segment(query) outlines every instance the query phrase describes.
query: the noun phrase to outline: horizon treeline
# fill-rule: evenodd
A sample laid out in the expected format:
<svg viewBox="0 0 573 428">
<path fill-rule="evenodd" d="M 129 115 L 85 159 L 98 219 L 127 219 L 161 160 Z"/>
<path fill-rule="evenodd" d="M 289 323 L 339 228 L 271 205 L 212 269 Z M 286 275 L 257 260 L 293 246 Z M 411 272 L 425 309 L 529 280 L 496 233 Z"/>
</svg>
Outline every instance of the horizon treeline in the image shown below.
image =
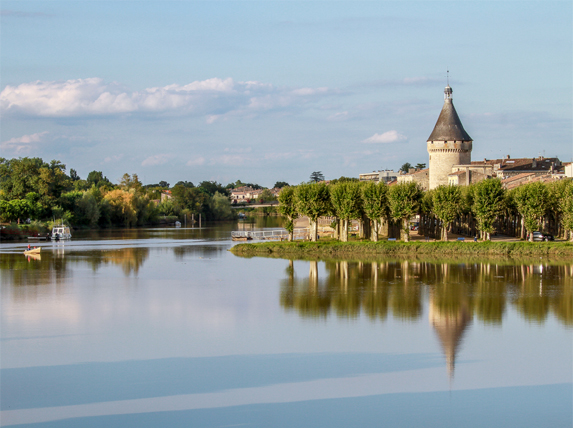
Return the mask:
<svg viewBox="0 0 573 428">
<path fill-rule="evenodd" d="M 69 225 L 95 227 L 123 226 L 127 227 L 155 223 L 164 216 L 181 218 L 201 215 L 208 220 L 226 220 L 234 218 L 229 199 L 230 189 L 241 186 L 248 186 L 258 189 L 264 188 L 254 183 L 243 183 L 240 179 L 225 186 L 215 181 L 202 181 L 197 186 L 188 181 L 179 181 L 172 188 L 165 180 L 155 184 L 142 185 L 137 174 L 124 174 L 118 184 L 114 184 L 100 171 L 95 170 L 89 173 L 85 179 L 81 178 L 73 168 L 66 174 L 66 165 L 57 160 L 45 162 L 40 158 L 23 157 L 10 159 L 0 158 L 0 221 L 9 222 L 20 222 L 27 219 L 42 221 L 60 220 Z M 161 201 L 161 193 L 166 190 L 171 190 L 172 199 Z M 288 185 L 283 182 L 276 182 L 280 185 Z"/>
<path fill-rule="evenodd" d="M 333 217 L 334 237 L 342 241 L 348 241 L 349 225 L 353 219 L 358 221 L 360 237 L 377 241 L 381 225 L 386 225 L 389 236 L 392 228 L 399 229 L 401 240 L 409 242 L 410 222 L 416 215 L 420 215 L 419 234 L 430 236 L 447 241 L 449 232 L 472 236 L 478 235 L 482 240 L 490 240 L 490 235 L 496 232 L 531 240 L 535 231 L 549 231 L 556 235 L 573 240 L 573 180 L 563 179 L 548 184 L 541 182 L 532 182 L 510 190 L 504 189 L 499 179 L 487 179 L 478 183 L 463 187 L 446 185 L 425 192 L 414 182 L 389 185 L 350 180 L 337 180 L 334 184 L 318 183 L 309 183 L 283 188 L 279 196 L 279 211 L 288 218 L 286 227 L 292 241 L 295 219 L 306 215 L 310 221 L 310 239 L 315 242 L 318 238 L 318 218 L 323 217 Z"/>
</svg>

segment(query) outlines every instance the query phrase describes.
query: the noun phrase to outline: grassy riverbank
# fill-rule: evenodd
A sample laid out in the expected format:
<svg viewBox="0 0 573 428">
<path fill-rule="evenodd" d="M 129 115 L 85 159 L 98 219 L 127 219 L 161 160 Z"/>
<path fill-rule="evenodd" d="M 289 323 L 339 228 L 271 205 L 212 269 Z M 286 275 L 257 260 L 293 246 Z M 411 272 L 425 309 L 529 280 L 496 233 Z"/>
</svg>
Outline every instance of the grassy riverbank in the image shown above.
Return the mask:
<svg viewBox="0 0 573 428">
<path fill-rule="evenodd" d="M 573 257 L 573 244 L 569 242 L 476 242 L 394 242 L 382 241 L 378 242 L 364 241 L 343 242 L 333 241 L 305 242 L 268 242 L 236 245 L 229 250 L 236 255 L 245 256 L 258 256 L 299 257 L 310 256 L 321 257 L 344 256 L 409 255 L 450 256 L 454 255 L 483 256 L 531 257 L 532 256 Z"/>
</svg>

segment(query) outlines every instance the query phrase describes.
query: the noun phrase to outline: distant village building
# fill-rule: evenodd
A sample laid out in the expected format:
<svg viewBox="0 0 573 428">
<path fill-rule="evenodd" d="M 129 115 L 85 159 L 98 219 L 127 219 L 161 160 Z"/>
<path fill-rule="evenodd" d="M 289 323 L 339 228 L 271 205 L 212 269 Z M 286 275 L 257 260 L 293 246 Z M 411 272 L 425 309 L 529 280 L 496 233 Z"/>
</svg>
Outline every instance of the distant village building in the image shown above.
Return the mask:
<svg viewBox="0 0 573 428">
<path fill-rule="evenodd" d="M 392 170 L 381 170 L 379 171 L 374 171 L 371 173 L 359 174 L 359 181 L 370 181 L 388 183 L 397 179 L 398 174 Z"/>
<path fill-rule="evenodd" d="M 429 189 L 429 168 L 418 170 L 411 168 L 408 173 L 397 176 L 397 183 L 405 183 L 416 182 L 424 191 Z"/>
<path fill-rule="evenodd" d="M 241 202 L 245 202 L 258 199 L 262 193 L 266 189 L 254 189 L 248 186 L 242 186 L 231 191 L 231 201 L 237 203 Z M 272 196 L 278 197 L 281 189 L 277 188 L 267 189 L 274 195 Z"/>
<path fill-rule="evenodd" d="M 172 192 L 169 190 L 165 190 L 161 192 L 161 200 L 160 198 L 161 203 L 165 202 L 165 201 L 173 199 L 172 198 Z"/>
</svg>

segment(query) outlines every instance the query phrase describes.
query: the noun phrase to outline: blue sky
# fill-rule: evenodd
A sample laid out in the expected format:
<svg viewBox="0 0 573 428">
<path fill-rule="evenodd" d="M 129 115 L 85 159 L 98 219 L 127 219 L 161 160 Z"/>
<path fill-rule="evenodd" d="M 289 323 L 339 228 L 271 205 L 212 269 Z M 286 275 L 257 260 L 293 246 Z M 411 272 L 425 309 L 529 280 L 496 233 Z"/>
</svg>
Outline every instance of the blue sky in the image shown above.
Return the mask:
<svg viewBox="0 0 573 428">
<path fill-rule="evenodd" d="M 92 170 L 100 170 L 114 182 L 126 172 L 138 174 L 146 183 L 215 180 L 224 184 L 239 179 L 271 187 L 276 180 L 297 184 L 319 169 L 328 179 L 401 166 L 405 162 L 427 162 L 426 143 L 440 112 L 448 67 L 456 110 L 474 142 L 472 158 L 556 156 L 570 162 L 573 154 L 572 113 L 572 2 L 472 1 L 444 2 L 241 2 L 131 2 L 59 2 L 3 1 L 1 21 L 1 124 L 0 147 L 2 157 L 39 156 L 45 160 L 58 159 L 84 177 Z"/>
</svg>

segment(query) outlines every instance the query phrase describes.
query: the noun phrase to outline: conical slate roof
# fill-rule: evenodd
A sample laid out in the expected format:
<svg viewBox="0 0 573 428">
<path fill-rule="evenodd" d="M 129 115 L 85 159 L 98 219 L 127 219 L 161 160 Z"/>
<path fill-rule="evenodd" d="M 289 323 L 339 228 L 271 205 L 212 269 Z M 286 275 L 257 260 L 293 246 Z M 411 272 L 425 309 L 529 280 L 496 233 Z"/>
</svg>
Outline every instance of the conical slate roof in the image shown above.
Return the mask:
<svg viewBox="0 0 573 428">
<path fill-rule="evenodd" d="M 460 119 L 456 111 L 451 98 L 446 98 L 445 102 L 433 131 L 427 141 L 472 141 L 472 139 L 464 129 Z"/>
</svg>

